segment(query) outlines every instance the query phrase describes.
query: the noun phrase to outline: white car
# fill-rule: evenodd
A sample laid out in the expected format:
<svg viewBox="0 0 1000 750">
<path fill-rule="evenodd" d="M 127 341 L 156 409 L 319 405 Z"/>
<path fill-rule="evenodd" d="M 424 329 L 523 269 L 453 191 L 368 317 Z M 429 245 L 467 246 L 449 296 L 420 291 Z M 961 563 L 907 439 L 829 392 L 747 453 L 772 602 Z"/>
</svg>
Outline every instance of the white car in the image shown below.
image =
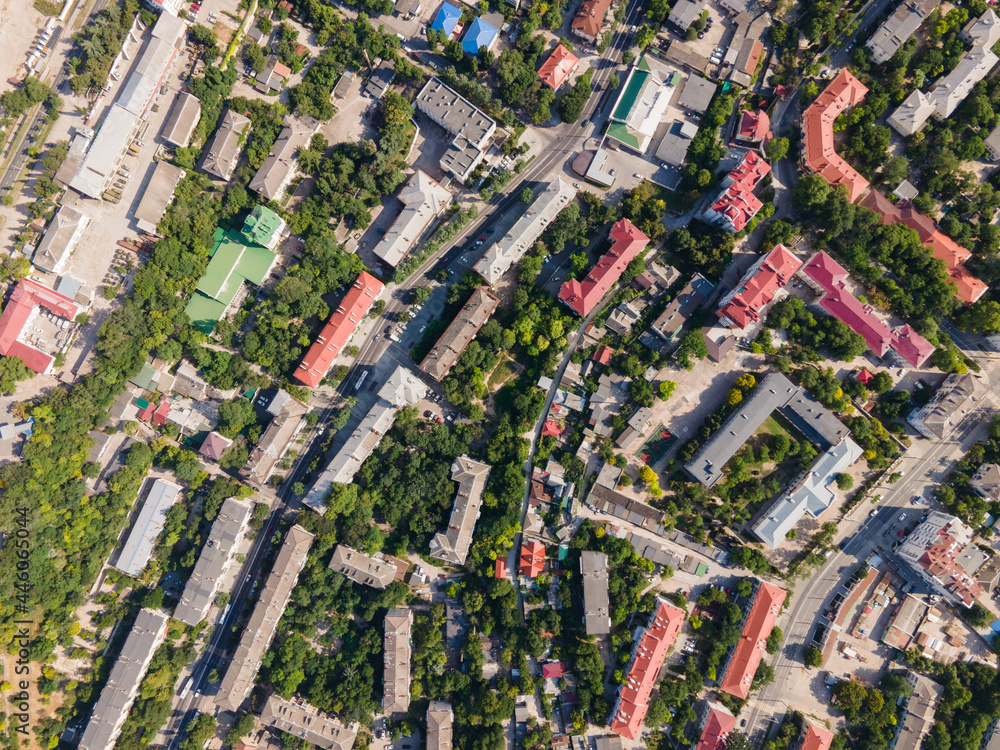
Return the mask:
<svg viewBox="0 0 1000 750">
<path fill-rule="evenodd" d="M 899 517 L 898 519 L 900 522 L 905 521 L 906 517 L 906 513 L 902 513 Z"/>
<path fill-rule="evenodd" d="M 634 172 L 633 177 L 640 179 L 644 178 L 643 177 L 640 173 L 635 173 Z"/>
</svg>

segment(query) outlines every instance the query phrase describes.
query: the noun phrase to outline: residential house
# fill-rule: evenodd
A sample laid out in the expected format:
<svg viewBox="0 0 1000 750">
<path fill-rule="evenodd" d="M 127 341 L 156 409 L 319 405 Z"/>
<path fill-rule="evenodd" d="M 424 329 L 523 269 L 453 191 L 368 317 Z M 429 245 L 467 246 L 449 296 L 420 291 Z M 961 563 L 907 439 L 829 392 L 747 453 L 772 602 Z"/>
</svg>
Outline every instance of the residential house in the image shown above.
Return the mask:
<svg viewBox="0 0 1000 750">
<path fill-rule="evenodd" d="M 937 511 L 931 511 L 906 538 L 895 554 L 905 562 L 937 593 L 955 604 L 970 608 L 985 592 L 974 575 L 986 561 L 986 555 L 973 543 L 974 531 L 956 517 Z"/>
<path fill-rule="evenodd" d="M 400 576 L 399 565 L 394 558 L 378 553 L 378 556 L 370 556 L 355 550 L 345 545 L 337 544 L 328 567 L 333 570 L 344 575 L 359 584 L 381 590 L 385 589 Z M 406 567 L 403 562 L 404 572 Z"/>
<path fill-rule="evenodd" d="M 267 697 L 260 715 L 261 723 L 265 726 L 296 737 L 323 750 L 352 750 L 360 727 L 358 723 L 345 725 L 336 718 L 323 713 L 311 705 L 300 702 L 287 701 L 272 693 Z"/>
<path fill-rule="evenodd" d="M 383 650 L 384 662 L 382 714 L 389 719 L 405 715 L 408 711 L 410 703 L 411 645 L 413 619 L 413 610 L 409 608 L 392 608 L 387 611 L 384 620 L 384 643 Z"/>
<path fill-rule="evenodd" d="M 741 700 L 745 700 L 750 692 L 752 682 L 765 652 L 765 643 L 773 628 L 787 594 L 786 591 L 771 584 L 756 580 L 750 606 L 744 608 L 744 615 L 741 624 L 741 637 L 719 669 L 719 690 Z"/>
<path fill-rule="evenodd" d="M 770 172 L 770 165 L 754 151 L 748 151 L 738 166 L 731 171 L 722 182 L 723 192 L 703 213 L 705 220 L 733 233 L 742 231 L 763 207 L 763 203 L 757 198 L 754 191 Z"/>
<path fill-rule="evenodd" d="M 134 519 L 112 566 L 132 577 L 138 577 L 145 568 L 152 554 L 155 543 L 166 522 L 167 511 L 180 499 L 182 488 L 178 485 L 160 478 L 156 478 L 146 481 L 140 509 Z"/>
<path fill-rule="evenodd" d="M 779 291 L 783 289 L 803 264 L 785 245 L 778 244 L 771 252 L 757 260 L 748 270 L 735 288 L 722 299 L 719 304 L 718 314 L 721 324 L 732 328 L 745 329 L 750 323 L 760 323 L 763 319 Z"/>
<path fill-rule="evenodd" d="M 217 130 L 205 148 L 201 164 L 202 170 L 226 182 L 230 180 L 236 168 L 251 122 L 249 118 L 243 115 L 227 109 Z"/>
<path fill-rule="evenodd" d="M 285 119 L 285 125 L 264 161 L 249 184 L 249 189 L 269 200 L 283 201 L 285 188 L 290 184 L 297 171 L 297 152 L 306 145 L 314 129 L 291 117 Z"/>
<path fill-rule="evenodd" d="M 607 555 L 601 552 L 581 551 L 580 562 L 580 571 L 583 584 L 584 622 L 587 635 L 606 635 L 610 633 L 610 621 L 609 608 Z"/>
<path fill-rule="evenodd" d="M 294 440 L 306 423 L 305 416 L 308 411 L 307 405 L 293 398 L 289 398 L 278 415 L 274 416 L 259 441 L 251 450 L 248 461 L 240 471 L 241 477 L 258 488 L 265 486 Z"/>
<path fill-rule="evenodd" d="M 472 539 L 476 522 L 479 516 L 482 503 L 482 496 L 491 467 L 487 464 L 472 460 L 467 456 L 461 456 L 456 459 L 451 468 L 451 478 L 459 484 L 458 490 L 446 532 L 438 532 L 430 542 L 430 556 L 458 565 L 464 565 Z"/>
<path fill-rule="evenodd" d="M 610 230 L 612 246 L 590 271 L 584 281 L 570 280 L 563 282 L 557 297 L 581 317 L 587 317 L 604 297 L 615 285 L 628 266 L 647 246 L 649 239 L 627 219 L 623 218 L 616 222 Z"/>
<path fill-rule="evenodd" d="M 403 205 L 403 209 L 375 247 L 374 254 L 390 266 L 396 267 L 413 247 L 435 219 L 442 214 L 451 203 L 452 197 L 450 192 L 421 170 L 416 170 L 400 190 L 398 197 Z"/>
<path fill-rule="evenodd" d="M 420 364 L 418 368 L 439 382 L 443 380 L 481 328 L 499 305 L 500 299 L 485 287 L 478 287 L 471 296 Z"/>
<path fill-rule="evenodd" d="M 968 417 L 989 390 L 974 373 L 950 374 L 928 403 L 910 414 L 907 421 L 926 438 L 943 440 L 948 437 L 956 426 Z"/>
</svg>

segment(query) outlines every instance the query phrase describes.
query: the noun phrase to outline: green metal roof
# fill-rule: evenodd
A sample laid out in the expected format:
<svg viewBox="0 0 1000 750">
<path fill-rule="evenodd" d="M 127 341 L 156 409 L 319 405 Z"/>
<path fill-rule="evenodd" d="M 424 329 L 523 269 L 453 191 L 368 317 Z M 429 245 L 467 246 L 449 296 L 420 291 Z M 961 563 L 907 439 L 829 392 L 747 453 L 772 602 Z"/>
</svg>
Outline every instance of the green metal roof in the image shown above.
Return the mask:
<svg viewBox="0 0 1000 750">
<path fill-rule="evenodd" d="M 211 259 L 205 273 L 198 283 L 197 289 L 209 297 L 222 300 L 227 304 L 235 294 L 239 284 L 230 285 L 229 281 L 246 247 L 228 235 L 224 234 L 217 240 L 211 255 Z"/>
<path fill-rule="evenodd" d="M 281 218 L 272 210 L 263 206 L 257 206 L 245 221 L 242 231 L 244 237 L 252 243 L 266 247 L 270 242 L 281 224 Z"/>
<path fill-rule="evenodd" d="M 638 137 L 630 133 L 626 124 L 622 123 L 611 123 L 607 130 L 607 136 L 624 144 L 634 149 L 638 149 L 640 144 Z"/>
<path fill-rule="evenodd" d="M 265 247 L 251 246 L 246 248 L 235 270 L 236 274 L 255 285 L 260 285 L 266 278 L 276 258 L 275 254 Z"/>
<path fill-rule="evenodd" d="M 192 325 L 207 334 L 211 333 L 216 323 L 220 319 L 226 308 L 227 304 L 214 299 L 196 291 L 185 309 L 187 315 Z"/>
<path fill-rule="evenodd" d="M 156 389 L 156 370 L 148 363 L 144 363 L 139 373 L 129 381 L 141 389 L 149 391 Z"/>
<path fill-rule="evenodd" d="M 630 73 L 628 82 L 611 117 L 614 120 L 626 120 L 633 107 L 650 73 L 648 65 L 643 59 Z"/>
<path fill-rule="evenodd" d="M 704 576 L 708 571 L 708 565 L 702 562 L 698 564 L 695 574 L 698 576 Z"/>
</svg>

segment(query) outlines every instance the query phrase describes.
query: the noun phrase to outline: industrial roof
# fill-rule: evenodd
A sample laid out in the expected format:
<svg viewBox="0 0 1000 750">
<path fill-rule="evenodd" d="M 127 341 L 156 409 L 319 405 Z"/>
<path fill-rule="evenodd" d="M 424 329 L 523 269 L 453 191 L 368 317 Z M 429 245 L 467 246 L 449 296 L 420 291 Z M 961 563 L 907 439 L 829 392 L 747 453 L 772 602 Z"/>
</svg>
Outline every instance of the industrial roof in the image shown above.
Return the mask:
<svg viewBox="0 0 1000 750">
<path fill-rule="evenodd" d="M 742 700 L 748 696 L 754 676 L 765 652 L 765 645 L 779 614 L 788 592 L 769 583 L 758 581 L 756 591 L 740 637 L 722 671 L 719 690 Z"/>
<path fill-rule="evenodd" d="M 849 107 L 859 104 L 866 96 L 868 89 L 844 67 L 803 114 L 804 144 L 804 161 L 809 169 L 821 175 L 832 185 L 846 185 L 851 202 L 857 200 L 870 184 L 836 152 L 834 140 L 834 123 L 837 117 Z"/>
<path fill-rule="evenodd" d="M 500 300 L 485 287 L 478 287 L 441 336 L 418 367 L 440 382 L 445 377 L 480 329 L 487 321 L 499 304 Z"/>
<path fill-rule="evenodd" d="M 564 45 L 560 43 L 539 69 L 538 73 L 543 83 L 554 89 L 558 89 L 572 73 L 575 69 L 580 59 L 567 49 Z"/>
<path fill-rule="evenodd" d="M 646 627 L 634 648 L 625 683 L 621 687 L 609 723 L 612 731 L 633 740 L 637 739 L 642 729 L 652 691 L 658 684 L 660 670 L 665 659 L 682 627 L 685 616 L 685 611 L 661 599 L 657 599 L 657 604 Z"/>
<path fill-rule="evenodd" d="M 327 323 L 321 331 L 296 370 L 294 377 L 307 386 L 316 387 L 325 376 L 334 361 L 348 343 L 359 325 L 363 322 L 367 313 L 384 288 L 384 284 L 363 270 L 345 295 Z"/>
<path fill-rule="evenodd" d="M 69 187 L 90 198 L 100 198 L 110 178 L 118 168 L 121 154 L 134 133 L 140 120 L 139 116 L 116 104 L 111 105 L 76 174 L 69 183 Z"/>
<path fill-rule="evenodd" d="M 216 703 L 221 710 L 238 711 L 252 688 L 254 680 L 262 659 L 272 640 L 300 573 L 306 563 L 309 549 L 315 536 L 296 524 L 288 531 L 275 559 L 271 572 L 265 581 L 256 604 L 223 678 L 216 697 Z"/>
<path fill-rule="evenodd" d="M 142 609 L 138 614 L 96 703 L 78 746 L 82 750 L 108 750 L 113 747 L 134 701 L 138 695 L 140 686 L 154 654 L 165 639 L 169 617 L 164 612 Z"/>
<path fill-rule="evenodd" d="M 403 209 L 375 247 L 374 255 L 395 268 L 428 227 L 435 217 L 439 216 L 451 202 L 452 196 L 450 192 L 421 170 L 416 170 L 401 189 L 398 196 L 403 205 Z"/>
<path fill-rule="evenodd" d="M 534 200 L 521 217 L 500 240 L 491 244 L 473 268 L 491 285 L 495 284 L 510 268 L 521 260 L 545 229 L 576 195 L 576 189 L 561 177 L 555 177 Z"/>
<path fill-rule="evenodd" d="M 190 144 L 191 137 L 201 118 L 201 103 L 199 99 L 189 92 L 182 92 L 176 98 L 173 106 L 164 123 L 163 137 L 166 142 L 174 146 L 185 148 Z"/>
<path fill-rule="evenodd" d="M 83 233 L 91 221 L 90 217 L 70 206 L 62 205 L 57 211 L 36 249 L 31 262 L 41 270 L 56 274 L 61 272 Z"/>
<path fill-rule="evenodd" d="M 868 347 L 878 356 L 882 357 L 891 352 L 913 367 L 921 367 L 934 351 L 934 347 L 907 324 L 893 330 L 875 314 L 874 308 L 859 301 L 847 288 L 848 272 L 823 251 L 814 256 L 803 268 L 804 275 L 825 293 L 819 305 L 831 315 L 845 323 L 850 329 L 864 338 Z"/>
<path fill-rule="evenodd" d="M 575 280 L 566 281 L 561 286 L 558 297 L 580 316 L 586 317 L 612 288 L 631 262 L 635 258 L 645 249 L 649 239 L 627 219 L 622 218 L 611 227 L 610 236 L 613 242 L 612 246 L 591 270 L 582 283 Z"/>
<path fill-rule="evenodd" d="M 167 511 L 180 499 L 182 489 L 179 485 L 159 478 L 147 482 L 143 503 L 140 510 L 133 523 L 113 566 L 130 576 L 137 577 L 141 574 L 152 554 L 156 540 L 165 525 Z"/>
<path fill-rule="evenodd" d="M 249 118 L 243 115 L 227 109 L 216 132 L 205 147 L 201 167 L 205 171 L 223 180 L 228 181 L 235 170 L 245 139 L 246 131 L 250 128 L 251 122 Z"/>
<path fill-rule="evenodd" d="M 490 48 L 495 42 L 499 34 L 499 30 L 479 17 L 472 21 L 464 35 L 462 42 L 463 51 L 467 54 L 476 55 L 481 47 Z"/>
<path fill-rule="evenodd" d="M 141 201 L 135 211 L 134 216 L 140 229 L 147 232 L 154 233 L 167 208 L 172 201 L 175 189 L 177 185 L 185 174 L 183 170 L 161 159 L 157 164 L 152 175 L 143 192 Z"/>
<path fill-rule="evenodd" d="M 195 626 L 206 617 L 234 559 L 245 528 L 252 512 L 251 506 L 234 498 L 229 498 L 224 501 L 214 522 L 194 568 L 186 584 L 179 603 L 174 613 L 174 618 L 191 626 Z"/>
<path fill-rule="evenodd" d="M 456 458 L 451 468 L 451 478 L 458 483 L 458 489 L 446 531 L 437 533 L 430 543 L 430 556 L 459 565 L 464 565 L 471 543 L 476 522 L 479 516 L 482 503 L 482 496 L 491 467 L 487 464 L 476 461 L 466 456 Z"/>
<path fill-rule="evenodd" d="M 605 635 L 610 633 L 610 617 L 608 587 L 608 556 L 602 552 L 583 550 L 580 556 L 580 570 L 583 586 L 584 622 L 587 635 Z"/>
</svg>

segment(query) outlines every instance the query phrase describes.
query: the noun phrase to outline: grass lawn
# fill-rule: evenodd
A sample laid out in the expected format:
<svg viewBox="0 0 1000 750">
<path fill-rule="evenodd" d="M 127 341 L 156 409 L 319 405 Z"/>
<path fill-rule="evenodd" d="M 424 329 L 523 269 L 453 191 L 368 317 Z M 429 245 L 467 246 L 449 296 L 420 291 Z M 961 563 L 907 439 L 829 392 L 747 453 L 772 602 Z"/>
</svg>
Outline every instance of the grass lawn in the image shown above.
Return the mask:
<svg viewBox="0 0 1000 750">
<path fill-rule="evenodd" d="M 513 370 L 509 360 L 504 360 L 495 367 L 488 380 L 488 385 L 491 391 L 494 390 L 501 385 L 513 375 Z"/>
</svg>

